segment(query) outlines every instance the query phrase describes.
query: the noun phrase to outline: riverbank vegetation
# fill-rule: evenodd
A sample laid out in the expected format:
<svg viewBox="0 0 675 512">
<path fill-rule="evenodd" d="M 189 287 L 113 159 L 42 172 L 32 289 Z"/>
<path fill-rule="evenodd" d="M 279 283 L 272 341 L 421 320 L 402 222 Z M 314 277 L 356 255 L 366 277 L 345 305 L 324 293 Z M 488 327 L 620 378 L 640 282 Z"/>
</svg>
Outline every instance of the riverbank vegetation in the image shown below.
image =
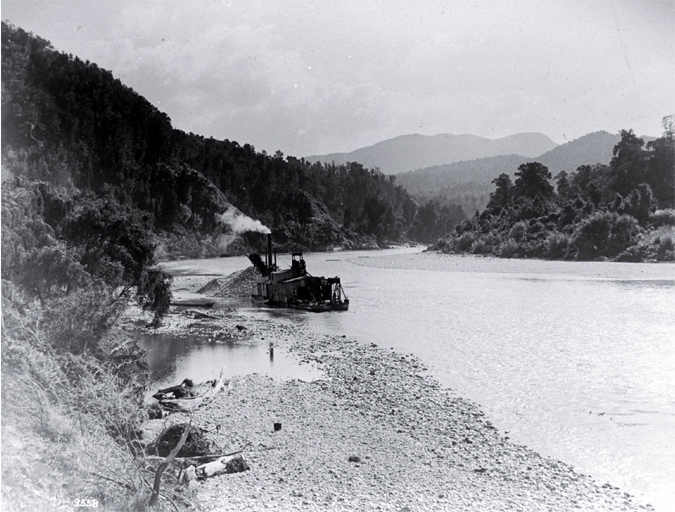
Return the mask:
<svg viewBox="0 0 675 512">
<path fill-rule="evenodd" d="M 504 257 L 527 257 L 582 260 L 609 259 L 620 261 L 675 261 L 675 158 L 674 117 L 664 118 L 664 135 L 646 144 L 630 130 L 621 132 L 621 140 L 616 144 L 610 164 L 582 165 L 573 172 L 562 171 L 553 178 L 547 167 L 536 161 L 520 165 L 513 183 L 509 174 L 503 173 L 493 181 L 496 187 L 486 208 L 461 224 L 450 234 L 438 240 L 434 247 L 444 252 L 482 254 Z"/>
<path fill-rule="evenodd" d="M 286 248 L 375 247 L 390 240 L 433 240 L 463 218 L 463 212 L 434 205 L 420 207 L 389 177 L 359 164 L 335 165 L 310 164 L 301 159 L 257 152 L 251 145 L 228 140 L 220 141 L 174 129 L 169 118 L 141 96 L 92 63 L 55 51 L 49 42 L 3 22 L 2 31 L 2 355 L 3 503 L 31 509 L 72 506 L 94 499 L 103 509 L 140 510 L 147 504 L 153 467 L 144 457 L 136 433 L 145 416 L 142 404 L 145 369 L 143 354 L 133 338 L 118 325 L 120 316 L 131 300 L 154 312 L 156 324 L 169 308 L 171 279 L 153 266 L 159 258 L 194 257 L 246 251 L 261 241 L 254 235 L 240 234 L 222 216 L 236 209 L 267 224 Z M 159 502 L 168 508 L 183 499 L 180 492 L 167 491 Z"/>
<path fill-rule="evenodd" d="M 133 510 L 143 508 L 149 496 L 148 481 L 153 475 L 137 439 L 137 430 L 146 416 L 142 402 L 146 368 L 141 347 L 117 322 L 133 298 L 143 307 L 154 311 L 157 320 L 168 311 L 171 278 L 153 267 L 154 255 L 147 222 L 135 212 L 105 198 L 80 197 L 76 200 L 56 192 L 48 184 L 17 181 L 2 184 L 2 456 L 3 504 L 11 508 L 45 509 L 97 505 L 104 509 Z"/>
</svg>

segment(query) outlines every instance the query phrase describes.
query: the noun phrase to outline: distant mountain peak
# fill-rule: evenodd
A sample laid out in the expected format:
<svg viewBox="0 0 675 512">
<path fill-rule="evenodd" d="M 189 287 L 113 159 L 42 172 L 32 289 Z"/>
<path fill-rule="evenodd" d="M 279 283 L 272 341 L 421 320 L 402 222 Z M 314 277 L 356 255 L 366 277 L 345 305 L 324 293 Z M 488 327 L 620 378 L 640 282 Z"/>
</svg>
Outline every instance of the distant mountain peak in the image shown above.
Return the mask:
<svg viewBox="0 0 675 512">
<path fill-rule="evenodd" d="M 519 133 L 496 139 L 491 139 L 469 134 L 456 135 L 448 133 L 432 135 L 411 134 L 398 136 L 346 153 L 336 153 L 325 155 L 316 155 L 304 157 L 311 162 L 334 163 L 358 162 L 367 167 L 380 169 L 384 174 L 395 174 L 416 169 L 481 158 L 513 154 L 522 155 L 526 157 L 535 157 L 553 149 L 558 145 L 543 133 Z"/>
</svg>

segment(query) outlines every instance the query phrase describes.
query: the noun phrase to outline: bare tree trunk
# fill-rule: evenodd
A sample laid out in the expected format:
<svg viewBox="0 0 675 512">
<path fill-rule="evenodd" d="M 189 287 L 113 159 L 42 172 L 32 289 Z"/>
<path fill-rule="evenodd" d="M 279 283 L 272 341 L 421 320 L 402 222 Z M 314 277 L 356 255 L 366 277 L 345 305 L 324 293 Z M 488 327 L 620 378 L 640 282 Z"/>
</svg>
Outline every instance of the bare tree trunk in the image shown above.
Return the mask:
<svg viewBox="0 0 675 512">
<path fill-rule="evenodd" d="M 191 422 L 186 425 L 183 433 L 178 443 L 177 444 L 167 457 L 164 462 L 161 463 L 157 470 L 155 477 L 152 495 L 148 506 L 153 507 L 156 505 L 159 495 L 161 480 L 161 476 L 168 466 L 176 456 L 185 443 L 191 429 Z"/>
</svg>

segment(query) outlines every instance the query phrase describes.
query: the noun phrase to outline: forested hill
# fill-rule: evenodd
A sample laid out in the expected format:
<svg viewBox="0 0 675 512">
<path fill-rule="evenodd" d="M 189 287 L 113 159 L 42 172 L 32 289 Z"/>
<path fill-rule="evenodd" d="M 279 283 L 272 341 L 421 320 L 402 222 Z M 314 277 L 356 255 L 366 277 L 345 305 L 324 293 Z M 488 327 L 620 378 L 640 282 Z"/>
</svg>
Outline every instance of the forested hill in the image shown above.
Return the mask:
<svg viewBox="0 0 675 512">
<path fill-rule="evenodd" d="M 521 153 L 488 157 L 423 168 L 397 175 L 397 183 L 403 186 L 416 198 L 422 201 L 440 197 L 447 201 L 460 205 L 468 212 L 484 209 L 489 200 L 489 194 L 493 188 L 492 181 L 502 173 L 508 174 L 513 178 L 518 166 L 527 162 L 536 161 L 545 165 L 554 176 L 563 171 L 571 172 L 583 165 L 608 164 L 612 157 L 613 148 L 620 141 L 620 135 L 602 131 L 591 133 L 553 148 L 533 158 Z M 653 141 L 654 137 L 642 137 L 645 142 Z"/>
<path fill-rule="evenodd" d="M 504 257 L 533 257 L 557 259 L 616 259 L 620 261 L 675 261 L 675 116 L 667 116 L 663 119 L 664 135 L 646 143 L 630 130 L 622 130 L 608 164 L 582 165 L 572 172 L 560 171 L 555 177 L 556 189 L 551 182 L 553 177 L 549 168 L 541 162 L 524 163 L 518 166 L 513 183 L 510 173 L 504 172 L 493 180 L 494 190 L 485 209 L 457 227 L 455 231 L 439 241 L 437 247 L 448 252 L 488 254 Z"/>
<path fill-rule="evenodd" d="M 429 240 L 446 231 L 463 218 L 462 210 L 430 204 L 420 209 L 406 191 L 378 171 L 366 169 L 360 164 L 331 165 L 311 164 L 301 159 L 256 152 L 253 146 L 228 140 L 217 140 L 174 129 L 168 116 L 97 65 L 54 50 L 49 42 L 3 22 L 2 27 L 2 154 L 3 182 L 16 184 L 18 180 L 45 182 L 59 192 L 78 197 L 88 193 L 146 214 L 155 233 L 183 251 L 219 252 L 218 241 L 231 238 L 229 227 L 218 217 L 232 205 L 271 228 L 278 243 L 313 249 L 335 246 L 352 247 L 403 239 Z"/>
</svg>

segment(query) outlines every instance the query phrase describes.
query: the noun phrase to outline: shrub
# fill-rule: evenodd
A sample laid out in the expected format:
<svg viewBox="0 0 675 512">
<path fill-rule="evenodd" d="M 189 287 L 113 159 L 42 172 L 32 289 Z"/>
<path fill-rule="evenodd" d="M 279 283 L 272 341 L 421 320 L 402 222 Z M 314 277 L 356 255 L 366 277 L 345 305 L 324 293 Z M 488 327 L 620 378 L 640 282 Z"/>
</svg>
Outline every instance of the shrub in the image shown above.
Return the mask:
<svg viewBox="0 0 675 512">
<path fill-rule="evenodd" d="M 566 256 L 571 243 L 571 237 L 565 234 L 558 232 L 553 232 L 547 237 L 546 244 L 546 253 L 547 257 L 554 259 L 564 258 Z"/>
<path fill-rule="evenodd" d="M 656 259 L 660 261 L 675 261 L 675 226 L 662 226 L 658 228 L 638 235 L 636 243 L 622 252 L 617 259 L 619 261 L 644 261 L 650 259 Z"/>
<path fill-rule="evenodd" d="M 526 235 L 528 230 L 529 224 L 524 221 L 520 221 L 515 223 L 510 230 L 509 234 L 511 238 L 518 242 L 522 240 Z"/>
<path fill-rule="evenodd" d="M 519 253 L 524 256 L 529 257 L 543 257 L 546 253 L 546 239 L 542 238 L 533 238 L 535 239 L 521 241 L 519 245 Z"/>
<path fill-rule="evenodd" d="M 499 257 L 509 258 L 513 257 L 518 253 L 519 247 L 516 241 L 512 238 L 508 238 L 500 244 L 498 251 Z"/>
<path fill-rule="evenodd" d="M 636 219 L 628 215 L 619 215 L 615 213 L 597 211 L 580 222 L 574 236 L 573 244 L 577 249 L 577 259 L 588 260 L 602 256 L 613 257 L 618 255 L 633 243 L 635 236 L 640 232 Z"/>
<path fill-rule="evenodd" d="M 662 226 L 644 235 L 640 241 L 641 244 L 646 245 L 652 248 L 653 257 L 660 261 L 675 261 L 675 226 Z"/>
<path fill-rule="evenodd" d="M 540 232 L 544 230 L 544 225 L 537 219 L 533 219 L 529 222 L 528 233 L 533 234 L 539 233 Z"/>
<path fill-rule="evenodd" d="M 616 259 L 616 261 L 625 262 L 641 262 L 651 258 L 655 257 L 655 253 L 652 247 L 644 245 L 633 245 L 622 252 Z"/>
<path fill-rule="evenodd" d="M 486 242 L 484 238 L 480 238 L 476 239 L 473 243 L 471 247 L 471 252 L 474 254 L 485 254 L 490 252 L 489 247 Z"/>
<path fill-rule="evenodd" d="M 629 215 L 621 215 L 613 217 L 611 233 L 607 242 L 606 253 L 607 256 L 616 256 L 635 242 L 635 237 L 640 231 L 637 220 L 633 217 Z"/>
<path fill-rule="evenodd" d="M 674 238 L 670 236 L 666 236 L 661 239 L 658 247 L 656 256 L 658 261 L 675 261 L 675 245 Z"/>
<path fill-rule="evenodd" d="M 475 239 L 473 232 L 466 232 L 460 236 L 455 245 L 456 250 L 460 252 L 466 252 L 471 249 Z"/>
<path fill-rule="evenodd" d="M 655 211 L 649 218 L 650 223 L 655 227 L 666 226 L 675 226 L 675 209 L 664 209 Z"/>
</svg>

